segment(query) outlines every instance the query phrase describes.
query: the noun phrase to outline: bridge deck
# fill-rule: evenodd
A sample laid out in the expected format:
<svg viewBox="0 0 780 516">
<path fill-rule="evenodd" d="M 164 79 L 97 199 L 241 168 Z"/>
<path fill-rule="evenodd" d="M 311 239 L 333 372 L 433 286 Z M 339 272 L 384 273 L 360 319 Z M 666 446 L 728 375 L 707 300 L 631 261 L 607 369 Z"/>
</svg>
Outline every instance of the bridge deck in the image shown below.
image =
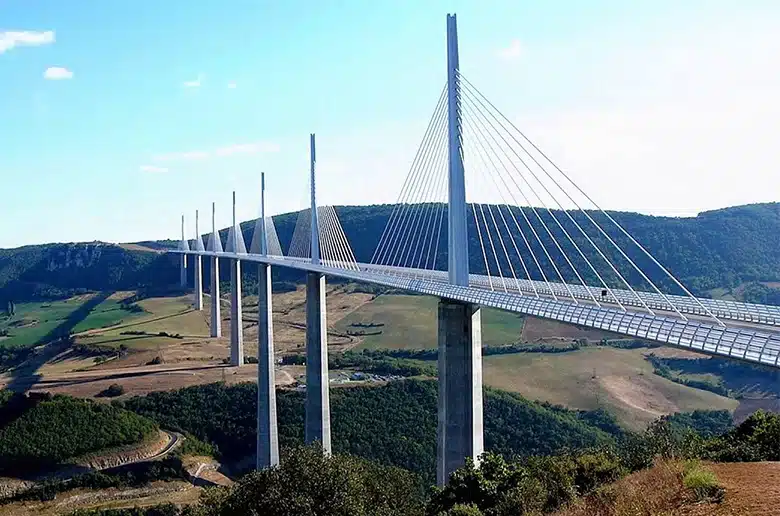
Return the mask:
<svg viewBox="0 0 780 516">
<path fill-rule="evenodd" d="M 774 326 L 778 325 L 778 317 L 750 319 L 748 313 L 772 314 L 776 307 L 757 306 L 756 312 L 747 310 L 740 315 L 740 305 L 751 306 L 744 303 L 726 302 L 725 315 L 715 314 L 726 320 L 726 328 L 711 322 L 690 319 L 686 321 L 678 317 L 629 310 L 623 311 L 616 307 L 574 302 L 570 300 L 525 295 L 523 288 L 495 288 L 497 278 L 492 278 L 493 289 L 485 288 L 486 276 L 472 275 L 470 287 L 455 286 L 446 282 L 446 272 L 397 268 L 363 264 L 338 264 L 334 263 L 312 264 L 309 259 L 264 255 L 171 250 L 170 253 L 221 257 L 309 271 L 431 295 L 579 325 L 652 341 L 666 345 L 700 352 L 714 356 L 726 357 L 780 368 L 780 334 Z M 731 319 L 754 324 L 750 328 L 727 323 Z M 636 305 L 623 303 L 629 307 L 636 309 Z M 688 313 L 697 314 L 692 307 Z M 582 299 L 591 299 L 589 294 Z"/>
</svg>

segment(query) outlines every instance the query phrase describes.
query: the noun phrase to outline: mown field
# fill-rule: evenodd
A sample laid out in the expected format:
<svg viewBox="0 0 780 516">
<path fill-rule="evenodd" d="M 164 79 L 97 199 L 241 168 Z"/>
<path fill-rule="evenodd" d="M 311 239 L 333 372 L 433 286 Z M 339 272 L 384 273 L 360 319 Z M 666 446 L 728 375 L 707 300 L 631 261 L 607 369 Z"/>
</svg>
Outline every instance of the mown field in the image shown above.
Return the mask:
<svg viewBox="0 0 780 516">
<path fill-rule="evenodd" d="M 368 335 L 363 337 L 358 349 L 429 349 L 437 347 L 437 299 L 432 297 L 408 295 L 381 295 L 371 302 L 363 305 L 336 323 L 335 328 L 343 332 L 350 332 L 364 331 L 368 332 L 381 331 L 379 335 Z M 499 345 L 518 342 L 523 329 L 524 318 L 519 315 L 488 308 L 482 310 L 483 345 Z M 383 326 L 366 328 L 352 325 L 383 324 Z"/>
<path fill-rule="evenodd" d="M 145 314 L 132 312 L 122 308 L 121 301 L 133 292 L 120 292 L 111 294 L 93 294 L 78 296 L 65 300 L 47 302 L 21 303 L 16 304 L 14 315 L 9 317 L 4 311 L 0 317 L 0 332 L 6 331 L 9 335 L 0 341 L 0 347 L 29 347 L 50 341 L 60 335 L 71 333 L 79 333 L 95 329 L 104 328 L 141 319 Z"/>
<path fill-rule="evenodd" d="M 706 391 L 679 384 L 654 374 L 652 365 L 642 355 L 649 350 L 643 349 L 624 350 L 607 347 L 589 347 L 565 353 L 528 353 L 485 357 L 483 376 L 485 384 L 504 390 L 519 393 L 528 398 L 585 410 L 603 408 L 615 415 L 622 424 L 631 429 L 640 429 L 663 414 L 700 409 L 716 410 L 720 409 L 735 410 L 739 401 Z"/>
</svg>

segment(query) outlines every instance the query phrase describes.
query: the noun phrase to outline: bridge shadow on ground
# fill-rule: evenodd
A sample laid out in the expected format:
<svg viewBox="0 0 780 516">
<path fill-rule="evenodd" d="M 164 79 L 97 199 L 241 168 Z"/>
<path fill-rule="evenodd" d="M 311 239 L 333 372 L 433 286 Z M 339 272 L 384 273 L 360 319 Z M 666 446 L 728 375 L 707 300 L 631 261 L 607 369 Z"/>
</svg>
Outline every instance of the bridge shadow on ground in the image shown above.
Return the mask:
<svg viewBox="0 0 780 516">
<path fill-rule="evenodd" d="M 41 350 L 32 350 L 28 355 L 26 360 L 9 372 L 10 380 L 4 388 L 16 392 L 25 392 L 38 382 L 43 376 L 38 372 L 42 366 L 70 347 L 74 343 L 71 334 L 72 330 L 90 314 L 92 310 L 111 296 L 115 291 L 105 291 L 96 294 L 72 312 L 56 327 L 38 341 L 36 345 L 45 345 Z"/>
</svg>

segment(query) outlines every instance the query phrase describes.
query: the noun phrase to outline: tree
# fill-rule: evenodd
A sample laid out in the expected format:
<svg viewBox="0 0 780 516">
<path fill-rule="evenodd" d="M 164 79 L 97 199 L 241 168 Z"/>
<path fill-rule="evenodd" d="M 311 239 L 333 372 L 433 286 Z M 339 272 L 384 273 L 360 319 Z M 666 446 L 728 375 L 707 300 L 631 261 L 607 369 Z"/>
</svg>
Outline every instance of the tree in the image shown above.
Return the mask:
<svg viewBox="0 0 780 516">
<path fill-rule="evenodd" d="M 422 514 L 422 497 L 418 476 L 399 468 L 383 466 L 348 455 L 325 456 L 320 445 L 294 448 L 285 453 L 281 465 L 274 468 L 248 474 L 228 490 L 214 491 L 205 496 L 200 503 L 204 516 L 214 516 L 244 514 L 261 514 L 267 516 L 410 516 Z"/>
</svg>

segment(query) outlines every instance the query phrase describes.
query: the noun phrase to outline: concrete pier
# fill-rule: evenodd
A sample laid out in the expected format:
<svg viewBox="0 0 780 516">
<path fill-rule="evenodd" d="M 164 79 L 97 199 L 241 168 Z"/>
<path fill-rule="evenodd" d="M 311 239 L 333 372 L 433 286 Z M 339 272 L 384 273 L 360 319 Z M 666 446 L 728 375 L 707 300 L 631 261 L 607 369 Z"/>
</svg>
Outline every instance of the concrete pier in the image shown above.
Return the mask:
<svg viewBox="0 0 780 516">
<path fill-rule="evenodd" d="M 243 333 L 242 316 L 242 307 L 241 303 L 242 299 L 241 284 L 241 264 L 239 259 L 230 260 L 231 266 L 231 334 L 230 363 L 234 366 L 244 365 Z"/>
<path fill-rule="evenodd" d="M 187 265 L 187 255 L 183 254 L 180 257 L 180 286 L 185 289 L 187 285 L 187 275 L 186 271 Z"/>
<path fill-rule="evenodd" d="M 217 338 L 222 336 L 221 317 L 220 285 L 219 280 L 219 259 L 216 257 L 211 257 L 211 285 L 210 289 L 211 297 L 211 337 Z"/>
<path fill-rule="evenodd" d="M 202 269 L 202 256 L 196 255 L 193 260 L 195 265 L 194 274 L 194 309 L 198 311 L 203 311 L 203 292 Z"/>
<path fill-rule="evenodd" d="M 275 363 L 273 342 L 272 295 L 271 267 L 266 264 L 259 264 L 258 269 L 258 386 L 257 443 L 257 470 L 275 466 L 279 464 L 279 452 L 275 387 Z"/>
<path fill-rule="evenodd" d="M 322 444 L 323 450 L 327 455 L 331 452 L 328 363 L 327 346 L 327 330 L 325 288 L 325 279 L 323 275 L 309 272 L 307 276 L 306 283 L 306 392 L 305 415 L 305 440 L 307 444 L 318 441 Z"/>
<path fill-rule="evenodd" d="M 445 485 L 451 473 L 465 464 L 465 458 L 470 457 L 477 463 L 484 450 L 483 437 L 483 404 L 482 395 L 481 316 L 479 306 L 441 299 L 438 306 L 438 372 L 439 378 L 437 473 L 437 485 Z"/>
</svg>

